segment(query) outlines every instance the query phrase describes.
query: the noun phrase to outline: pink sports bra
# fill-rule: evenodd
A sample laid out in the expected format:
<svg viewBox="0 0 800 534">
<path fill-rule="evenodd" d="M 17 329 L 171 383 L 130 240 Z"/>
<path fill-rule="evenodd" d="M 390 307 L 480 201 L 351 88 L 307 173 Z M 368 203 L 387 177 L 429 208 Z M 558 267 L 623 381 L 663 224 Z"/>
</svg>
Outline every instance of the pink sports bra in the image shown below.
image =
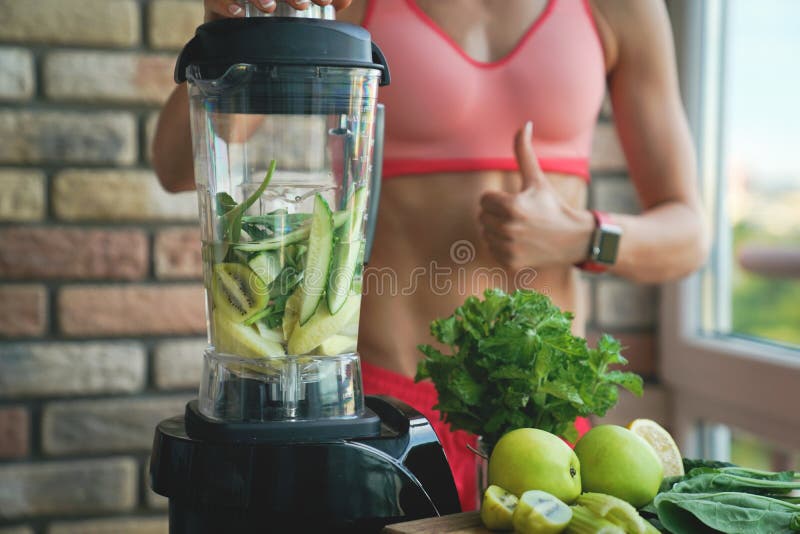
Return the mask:
<svg viewBox="0 0 800 534">
<path fill-rule="evenodd" d="M 534 123 L 534 149 L 544 171 L 565 173 L 589 179 L 589 159 L 595 123 L 605 89 L 604 53 L 587 0 L 550 0 L 541 14 L 509 54 L 495 62 L 480 62 L 471 58 L 411 0 L 369 0 L 364 24 L 387 57 L 391 69 L 392 83 L 381 90 L 380 99 L 386 106 L 386 131 L 383 174 L 385 178 L 426 173 L 489 170 L 518 170 L 513 151 L 513 135 L 528 119 Z"/>
</svg>

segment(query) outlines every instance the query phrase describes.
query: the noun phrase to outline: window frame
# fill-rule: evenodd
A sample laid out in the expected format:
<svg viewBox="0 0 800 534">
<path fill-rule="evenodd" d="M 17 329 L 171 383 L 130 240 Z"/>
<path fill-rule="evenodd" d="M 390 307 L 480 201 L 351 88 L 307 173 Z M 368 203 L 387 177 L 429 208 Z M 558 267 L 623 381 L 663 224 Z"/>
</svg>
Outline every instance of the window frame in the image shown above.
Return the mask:
<svg viewBox="0 0 800 534">
<path fill-rule="evenodd" d="M 790 391 L 800 391 L 800 350 L 759 341 L 731 336 L 701 334 L 703 330 L 724 330 L 730 319 L 729 285 L 730 281 L 730 230 L 721 196 L 726 188 L 718 186 L 723 178 L 721 157 L 722 135 L 721 123 L 723 99 L 722 91 L 725 0 L 668 0 L 668 6 L 674 30 L 682 94 L 697 149 L 701 191 L 706 205 L 712 198 L 714 207 L 707 216 L 715 236 L 714 245 L 707 267 L 684 280 L 663 286 L 661 293 L 659 341 L 660 356 L 659 369 L 661 379 L 670 392 L 673 429 L 685 456 L 696 456 L 709 452 L 707 433 L 703 431 L 703 422 L 730 425 L 763 437 L 779 447 L 800 450 L 800 412 L 794 406 Z M 716 301 L 710 314 L 700 309 L 700 291 Z M 719 276 L 711 277 L 714 268 Z"/>
</svg>

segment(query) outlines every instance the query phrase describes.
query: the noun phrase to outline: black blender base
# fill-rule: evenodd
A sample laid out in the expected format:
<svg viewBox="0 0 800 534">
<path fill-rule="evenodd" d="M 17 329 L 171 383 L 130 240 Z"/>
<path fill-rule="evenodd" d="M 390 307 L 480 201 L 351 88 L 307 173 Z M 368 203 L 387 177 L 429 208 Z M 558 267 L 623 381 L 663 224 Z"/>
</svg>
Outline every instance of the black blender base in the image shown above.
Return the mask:
<svg viewBox="0 0 800 534">
<path fill-rule="evenodd" d="M 363 420 L 355 438 L 334 438 L 294 433 L 283 440 L 265 439 L 264 427 L 271 423 L 253 423 L 260 428 L 248 440 L 238 427 L 235 439 L 225 439 L 224 434 L 206 433 L 201 437 L 187 431 L 186 418 L 181 416 L 162 421 L 157 427 L 151 461 L 152 488 L 170 499 L 170 534 L 247 534 L 311 532 L 324 533 L 353 532 L 362 533 L 377 532 L 390 523 L 459 512 L 460 508 L 453 478 L 442 449 L 430 424 L 420 413 L 394 398 L 376 396 L 366 398 L 369 420 L 376 416 L 381 422 L 372 434 L 364 437 Z"/>
</svg>

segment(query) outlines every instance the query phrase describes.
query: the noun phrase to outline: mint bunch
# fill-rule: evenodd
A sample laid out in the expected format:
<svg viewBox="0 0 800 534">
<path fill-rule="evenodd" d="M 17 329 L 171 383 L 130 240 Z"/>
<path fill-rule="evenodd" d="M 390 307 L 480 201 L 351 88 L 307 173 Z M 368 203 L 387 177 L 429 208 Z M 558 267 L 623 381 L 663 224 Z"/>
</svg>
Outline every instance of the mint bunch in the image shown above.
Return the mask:
<svg viewBox="0 0 800 534">
<path fill-rule="evenodd" d="M 588 347 L 586 340 L 571 334 L 572 313 L 560 311 L 545 295 L 530 290 L 519 290 L 510 295 L 497 289 L 484 292 L 484 301 L 471 295 L 451 316 L 431 322 L 431 334 L 441 343 L 450 347 L 452 354 L 445 354 L 431 345 L 418 346 L 427 357 L 418 364 L 416 381 L 431 378 L 440 397 L 436 408 L 453 430 L 463 430 L 483 436 L 490 448 L 507 432 L 517 428 L 530 427 L 542 429 L 574 442 L 577 438 L 574 422 L 577 416 L 604 415 L 618 401 L 618 388 L 622 387 L 640 396 L 642 392 L 642 379 L 638 375 L 610 368 L 614 364 L 626 364 L 619 342 L 609 335 L 603 335 L 595 348 Z"/>
</svg>

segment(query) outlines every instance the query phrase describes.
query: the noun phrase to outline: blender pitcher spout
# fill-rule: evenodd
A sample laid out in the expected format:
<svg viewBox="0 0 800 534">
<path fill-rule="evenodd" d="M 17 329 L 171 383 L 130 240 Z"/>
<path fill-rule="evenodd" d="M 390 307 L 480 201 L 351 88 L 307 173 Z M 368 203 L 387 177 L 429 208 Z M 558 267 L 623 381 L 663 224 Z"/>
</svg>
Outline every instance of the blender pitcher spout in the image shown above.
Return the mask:
<svg viewBox="0 0 800 534">
<path fill-rule="evenodd" d="M 231 66 L 217 78 L 204 78 L 198 67 L 193 65 L 188 67 L 186 71 L 187 80 L 193 84 L 204 96 L 210 97 L 235 94 L 237 88 L 244 89 L 250 84 L 256 71 L 256 66 L 244 63 L 238 63 Z"/>
</svg>

